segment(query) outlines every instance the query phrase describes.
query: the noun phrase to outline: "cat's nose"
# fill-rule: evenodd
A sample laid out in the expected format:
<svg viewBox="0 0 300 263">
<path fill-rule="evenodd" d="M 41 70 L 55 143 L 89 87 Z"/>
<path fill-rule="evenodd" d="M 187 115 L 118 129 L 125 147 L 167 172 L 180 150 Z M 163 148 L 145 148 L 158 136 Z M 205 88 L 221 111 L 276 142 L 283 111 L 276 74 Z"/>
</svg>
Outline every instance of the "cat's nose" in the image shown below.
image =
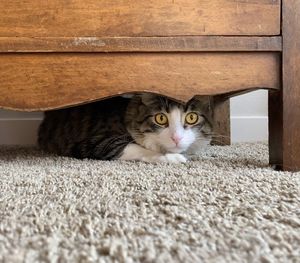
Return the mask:
<svg viewBox="0 0 300 263">
<path fill-rule="evenodd" d="M 182 139 L 183 137 L 179 135 L 175 134 L 170 138 L 176 143 L 177 146 L 178 144 Z"/>
</svg>

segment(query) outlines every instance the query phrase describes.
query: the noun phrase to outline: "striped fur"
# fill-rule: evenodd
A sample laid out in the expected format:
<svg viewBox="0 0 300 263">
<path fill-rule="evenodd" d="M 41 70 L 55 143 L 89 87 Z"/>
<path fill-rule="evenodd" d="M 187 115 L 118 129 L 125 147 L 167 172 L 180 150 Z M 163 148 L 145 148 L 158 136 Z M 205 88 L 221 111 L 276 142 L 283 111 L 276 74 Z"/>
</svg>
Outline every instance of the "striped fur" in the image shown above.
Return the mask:
<svg viewBox="0 0 300 263">
<path fill-rule="evenodd" d="M 207 136 L 209 140 L 209 134 L 211 130 L 212 118 L 210 106 L 208 99 L 194 100 L 185 105 L 179 103 L 161 96 L 153 95 L 137 95 L 132 98 L 117 97 L 97 102 L 65 109 L 51 111 L 45 112 L 45 117 L 39 129 L 39 136 L 38 141 L 40 148 L 46 151 L 60 155 L 73 157 L 81 159 L 86 158 L 105 160 L 119 159 L 123 153 L 125 148 L 132 143 L 140 145 L 145 148 L 150 148 L 146 145 L 146 135 L 154 136 L 162 131 L 164 128 L 157 125 L 153 122 L 153 116 L 158 112 L 165 111 L 169 113 L 171 109 L 178 108 L 181 112 L 192 111 L 197 111 L 204 117 L 203 121 L 193 128 L 205 138 L 205 129 L 208 129 Z M 167 152 L 166 150 L 156 146 L 155 151 Z"/>
</svg>

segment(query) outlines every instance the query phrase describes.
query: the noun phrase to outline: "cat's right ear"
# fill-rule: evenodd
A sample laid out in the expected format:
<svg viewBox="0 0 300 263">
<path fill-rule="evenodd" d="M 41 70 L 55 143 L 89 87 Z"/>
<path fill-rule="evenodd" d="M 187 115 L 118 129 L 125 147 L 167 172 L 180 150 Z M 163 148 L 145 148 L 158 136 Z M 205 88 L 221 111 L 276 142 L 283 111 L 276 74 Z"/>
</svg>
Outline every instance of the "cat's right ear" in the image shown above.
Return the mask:
<svg viewBox="0 0 300 263">
<path fill-rule="evenodd" d="M 140 95 L 142 103 L 147 106 L 151 105 L 151 104 L 155 103 L 156 99 L 157 99 L 157 95 L 156 94 L 148 93 L 144 93 Z"/>
</svg>

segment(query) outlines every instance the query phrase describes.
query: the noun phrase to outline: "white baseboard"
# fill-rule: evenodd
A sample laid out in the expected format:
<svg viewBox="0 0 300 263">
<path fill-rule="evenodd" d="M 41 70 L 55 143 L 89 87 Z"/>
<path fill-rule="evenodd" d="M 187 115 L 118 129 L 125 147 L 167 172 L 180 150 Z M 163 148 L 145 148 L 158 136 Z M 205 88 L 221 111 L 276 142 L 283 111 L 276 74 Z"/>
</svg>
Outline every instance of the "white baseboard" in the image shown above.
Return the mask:
<svg viewBox="0 0 300 263">
<path fill-rule="evenodd" d="M 31 145 L 36 143 L 37 134 L 37 130 L 41 120 L 40 118 L 25 118 L 20 119 L 0 119 L 0 144 L 13 145 L 11 144 L 24 145 Z M 266 141 L 268 138 L 268 118 L 263 116 L 232 116 L 231 119 L 231 134 L 232 142 L 243 142 Z"/>
<path fill-rule="evenodd" d="M 231 119 L 231 134 L 232 142 L 246 142 L 267 141 L 268 139 L 268 117 L 266 116 L 232 116 Z"/>
<path fill-rule="evenodd" d="M 41 121 L 41 119 L 37 118 L 35 119 L 0 119 L 0 144 L 3 145 L 31 145 L 36 144 L 37 133 L 38 127 Z"/>
</svg>

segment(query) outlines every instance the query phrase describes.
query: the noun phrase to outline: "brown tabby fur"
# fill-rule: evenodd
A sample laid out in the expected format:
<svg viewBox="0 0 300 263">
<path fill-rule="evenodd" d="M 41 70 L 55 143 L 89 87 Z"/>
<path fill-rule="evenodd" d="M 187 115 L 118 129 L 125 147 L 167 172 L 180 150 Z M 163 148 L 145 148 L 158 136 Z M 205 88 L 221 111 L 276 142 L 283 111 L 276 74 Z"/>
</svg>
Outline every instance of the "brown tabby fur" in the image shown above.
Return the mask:
<svg viewBox="0 0 300 263">
<path fill-rule="evenodd" d="M 212 114 L 210 101 L 209 97 L 193 100 L 185 105 L 161 96 L 151 96 L 147 99 L 142 100 L 141 95 L 137 95 L 132 98 L 115 97 L 110 99 L 70 108 L 51 111 L 45 113 L 45 117 L 39 129 L 39 137 L 38 141 L 40 148 L 45 151 L 65 156 L 69 156 L 77 158 L 88 158 L 106 160 L 116 159 L 120 157 L 125 147 L 130 143 L 135 143 L 139 144 L 143 137 L 143 132 L 156 132 L 159 128 L 147 117 L 155 112 L 175 106 L 179 107 L 183 110 L 191 110 L 200 111 L 205 118 L 205 123 L 198 127 L 205 136 L 206 132 L 210 134 L 212 123 Z"/>
</svg>

